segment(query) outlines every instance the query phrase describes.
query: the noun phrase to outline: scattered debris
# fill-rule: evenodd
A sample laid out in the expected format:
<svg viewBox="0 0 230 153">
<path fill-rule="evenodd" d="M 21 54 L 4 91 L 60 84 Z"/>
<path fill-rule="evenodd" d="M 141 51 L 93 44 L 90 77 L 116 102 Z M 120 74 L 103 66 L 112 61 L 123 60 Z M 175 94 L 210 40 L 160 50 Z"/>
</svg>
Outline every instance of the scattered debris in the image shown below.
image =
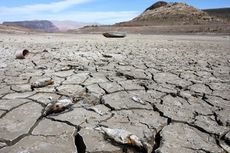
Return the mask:
<svg viewBox="0 0 230 153">
<path fill-rule="evenodd" d="M 105 54 L 102 54 L 103 57 L 108 58 L 112 58 L 113 56 Z"/>
<path fill-rule="evenodd" d="M 41 66 L 37 67 L 37 69 L 44 70 L 48 68 L 47 66 Z"/>
<path fill-rule="evenodd" d="M 48 50 L 44 49 L 43 52 L 48 52 Z"/>
<path fill-rule="evenodd" d="M 94 128 L 104 134 L 110 139 L 114 140 L 116 142 L 121 144 L 125 144 L 135 146 L 141 149 L 144 149 L 148 152 L 146 153 L 150 153 L 152 152 L 152 148 L 151 145 L 146 142 L 143 141 L 135 135 L 128 131 L 121 129 L 112 129 L 104 127 L 96 127 L 98 128 Z"/>
<path fill-rule="evenodd" d="M 135 77 L 128 74 L 124 74 L 123 72 L 118 72 L 120 71 L 116 72 L 116 76 L 122 77 L 123 75 L 127 80 L 131 80 L 135 79 Z"/>
<path fill-rule="evenodd" d="M 73 65 L 69 64 L 63 67 L 56 71 L 68 71 L 74 69 L 72 70 L 79 71 L 87 71 L 88 69 L 81 65 Z"/>
<path fill-rule="evenodd" d="M 24 51 L 20 51 L 16 53 L 16 59 L 25 59 L 26 57 L 27 55 L 28 57 L 29 51 L 26 49 L 22 50 Z"/>
<path fill-rule="evenodd" d="M 60 48 L 54 47 L 50 49 L 55 50 L 59 49 Z"/>
<path fill-rule="evenodd" d="M 72 100 L 71 99 L 66 97 L 66 98 L 55 101 L 52 101 L 52 99 L 53 98 L 49 98 L 51 101 L 52 102 L 48 103 L 44 110 L 43 115 L 44 116 L 46 116 L 50 114 L 63 112 L 64 111 L 67 109 L 70 109 L 73 104 Z"/>
<path fill-rule="evenodd" d="M 54 84 L 54 81 L 51 79 L 45 79 L 47 80 L 43 80 L 37 81 L 31 84 L 31 89 L 33 90 L 35 88 L 39 88 Z"/>
<path fill-rule="evenodd" d="M 33 60 L 31 62 L 35 65 L 33 66 L 37 66 L 37 65 Z"/>
<path fill-rule="evenodd" d="M 133 96 L 132 99 L 133 101 L 141 104 L 144 105 L 146 104 L 142 99 L 137 96 Z"/>
<path fill-rule="evenodd" d="M 67 66 L 63 67 L 59 70 L 57 71 L 68 71 L 72 69 L 72 67 L 70 66 Z"/>
</svg>

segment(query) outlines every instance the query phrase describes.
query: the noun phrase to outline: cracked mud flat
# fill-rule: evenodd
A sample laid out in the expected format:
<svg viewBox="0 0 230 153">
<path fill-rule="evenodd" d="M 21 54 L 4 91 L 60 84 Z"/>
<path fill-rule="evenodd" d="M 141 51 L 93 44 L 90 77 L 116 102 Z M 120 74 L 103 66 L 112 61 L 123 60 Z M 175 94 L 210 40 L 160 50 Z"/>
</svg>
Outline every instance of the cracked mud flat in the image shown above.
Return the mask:
<svg viewBox="0 0 230 153">
<path fill-rule="evenodd" d="M 116 128 L 126 130 L 134 134 L 151 145 L 154 153 L 229 153 L 230 136 L 230 36 L 196 36 L 174 35 L 167 36 L 155 35 L 130 35 L 123 39 L 107 39 L 100 35 L 43 34 L 30 35 L 16 34 L 0 34 L 0 78 L 1 82 L 0 89 L 0 153 L 32 152 L 67 153 L 79 152 L 96 153 L 102 152 L 107 153 L 140 153 L 146 151 L 139 148 L 114 142 L 95 129 L 100 126 L 116 129 Z M 43 117 L 42 113 L 51 96 L 55 101 L 63 96 L 67 96 L 78 99 L 73 106 L 72 110 Z M 43 88 L 37 88 L 32 91 L 30 87 L 31 82 L 50 77 L 54 80 L 54 84 Z M 26 48 L 31 52 L 25 60 L 15 60 L 15 53 Z M 135 97 L 141 99 L 141 103 L 132 99 Z"/>
</svg>

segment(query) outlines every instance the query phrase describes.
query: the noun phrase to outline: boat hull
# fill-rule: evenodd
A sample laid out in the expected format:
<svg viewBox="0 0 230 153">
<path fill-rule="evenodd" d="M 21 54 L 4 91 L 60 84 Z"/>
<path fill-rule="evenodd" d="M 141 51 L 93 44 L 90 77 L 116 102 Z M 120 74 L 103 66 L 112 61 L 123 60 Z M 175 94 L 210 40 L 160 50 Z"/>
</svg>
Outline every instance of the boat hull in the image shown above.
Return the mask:
<svg viewBox="0 0 230 153">
<path fill-rule="evenodd" d="M 103 33 L 103 37 L 104 36 L 108 38 L 122 38 L 126 37 L 126 34 L 124 33 Z"/>
</svg>

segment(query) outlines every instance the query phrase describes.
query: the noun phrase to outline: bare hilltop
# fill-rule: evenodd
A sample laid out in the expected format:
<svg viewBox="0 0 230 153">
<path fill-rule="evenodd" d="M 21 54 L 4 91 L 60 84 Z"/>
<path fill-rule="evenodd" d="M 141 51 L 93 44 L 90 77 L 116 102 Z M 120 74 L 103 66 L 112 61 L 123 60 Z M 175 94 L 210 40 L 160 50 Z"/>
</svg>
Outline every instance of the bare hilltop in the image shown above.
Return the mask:
<svg viewBox="0 0 230 153">
<path fill-rule="evenodd" d="M 148 8 L 141 14 L 132 20 L 127 22 L 120 23 L 117 25 L 131 25 L 129 26 L 136 25 L 148 26 L 151 25 L 197 25 L 215 23 L 226 23 L 224 20 L 214 16 L 212 16 L 205 12 L 201 10 L 195 8 L 184 3 L 176 3 L 178 2 L 173 3 L 169 3 L 161 1 L 159 1 Z"/>
<path fill-rule="evenodd" d="M 158 33 L 198 33 L 202 32 L 209 33 L 230 33 L 230 22 L 229 18 L 230 8 L 221 9 L 205 10 L 201 10 L 183 3 L 169 3 L 162 1 L 160 1 L 155 3 L 149 7 L 142 13 L 140 15 L 129 21 L 118 23 L 111 26 L 88 26 L 76 31 L 82 33 L 96 33 L 106 31 L 125 31 L 131 33 L 153 34 Z"/>
</svg>

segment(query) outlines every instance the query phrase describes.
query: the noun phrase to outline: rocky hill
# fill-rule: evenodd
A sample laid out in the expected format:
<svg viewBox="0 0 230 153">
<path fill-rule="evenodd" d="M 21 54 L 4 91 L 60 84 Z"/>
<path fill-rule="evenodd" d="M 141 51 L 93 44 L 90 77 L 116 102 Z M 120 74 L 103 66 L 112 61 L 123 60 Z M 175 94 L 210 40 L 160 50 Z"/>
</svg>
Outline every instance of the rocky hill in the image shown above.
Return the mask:
<svg viewBox="0 0 230 153">
<path fill-rule="evenodd" d="M 146 25 L 144 26 L 153 25 L 200 25 L 212 23 L 222 23 L 226 22 L 222 19 L 214 16 L 209 15 L 208 13 L 201 10 L 195 8 L 184 3 L 168 3 L 163 1 L 159 1 L 148 8 L 140 15 L 132 20 L 127 22 L 119 23 L 116 25 L 131 26 Z"/>
<path fill-rule="evenodd" d="M 90 25 L 98 25 L 98 23 L 92 23 L 80 22 L 68 20 L 59 21 L 55 20 L 50 21 L 57 27 L 58 27 L 59 30 L 63 32 L 69 31 L 70 30 L 82 28 L 82 27 Z"/>
<path fill-rule="evenodd" d="M 208 9 L 202 10 L 212 16 L 214 16 L 220 18 L 221 18 L 228 21 L 230 24 L 230 8 L 217 8 L 213 9 Z"/>
<path fill-rule="evenodd" d="M 3 22 L 3 25 L 15 26 L 19 26 L 30 29 L 38 31 L 47 32 L 56 32 L 60 30 L 51 22 L 47 20 L 35 20 L 33 21 L 25 21 L 9 22 Z"/>
<path fill-rule="evenodd" d="M 26 28 L 18 26 L 12 26 L 0 24 L 0 33 L 32 33 L 33 31 L 33 30 Z"/>
</svg>

